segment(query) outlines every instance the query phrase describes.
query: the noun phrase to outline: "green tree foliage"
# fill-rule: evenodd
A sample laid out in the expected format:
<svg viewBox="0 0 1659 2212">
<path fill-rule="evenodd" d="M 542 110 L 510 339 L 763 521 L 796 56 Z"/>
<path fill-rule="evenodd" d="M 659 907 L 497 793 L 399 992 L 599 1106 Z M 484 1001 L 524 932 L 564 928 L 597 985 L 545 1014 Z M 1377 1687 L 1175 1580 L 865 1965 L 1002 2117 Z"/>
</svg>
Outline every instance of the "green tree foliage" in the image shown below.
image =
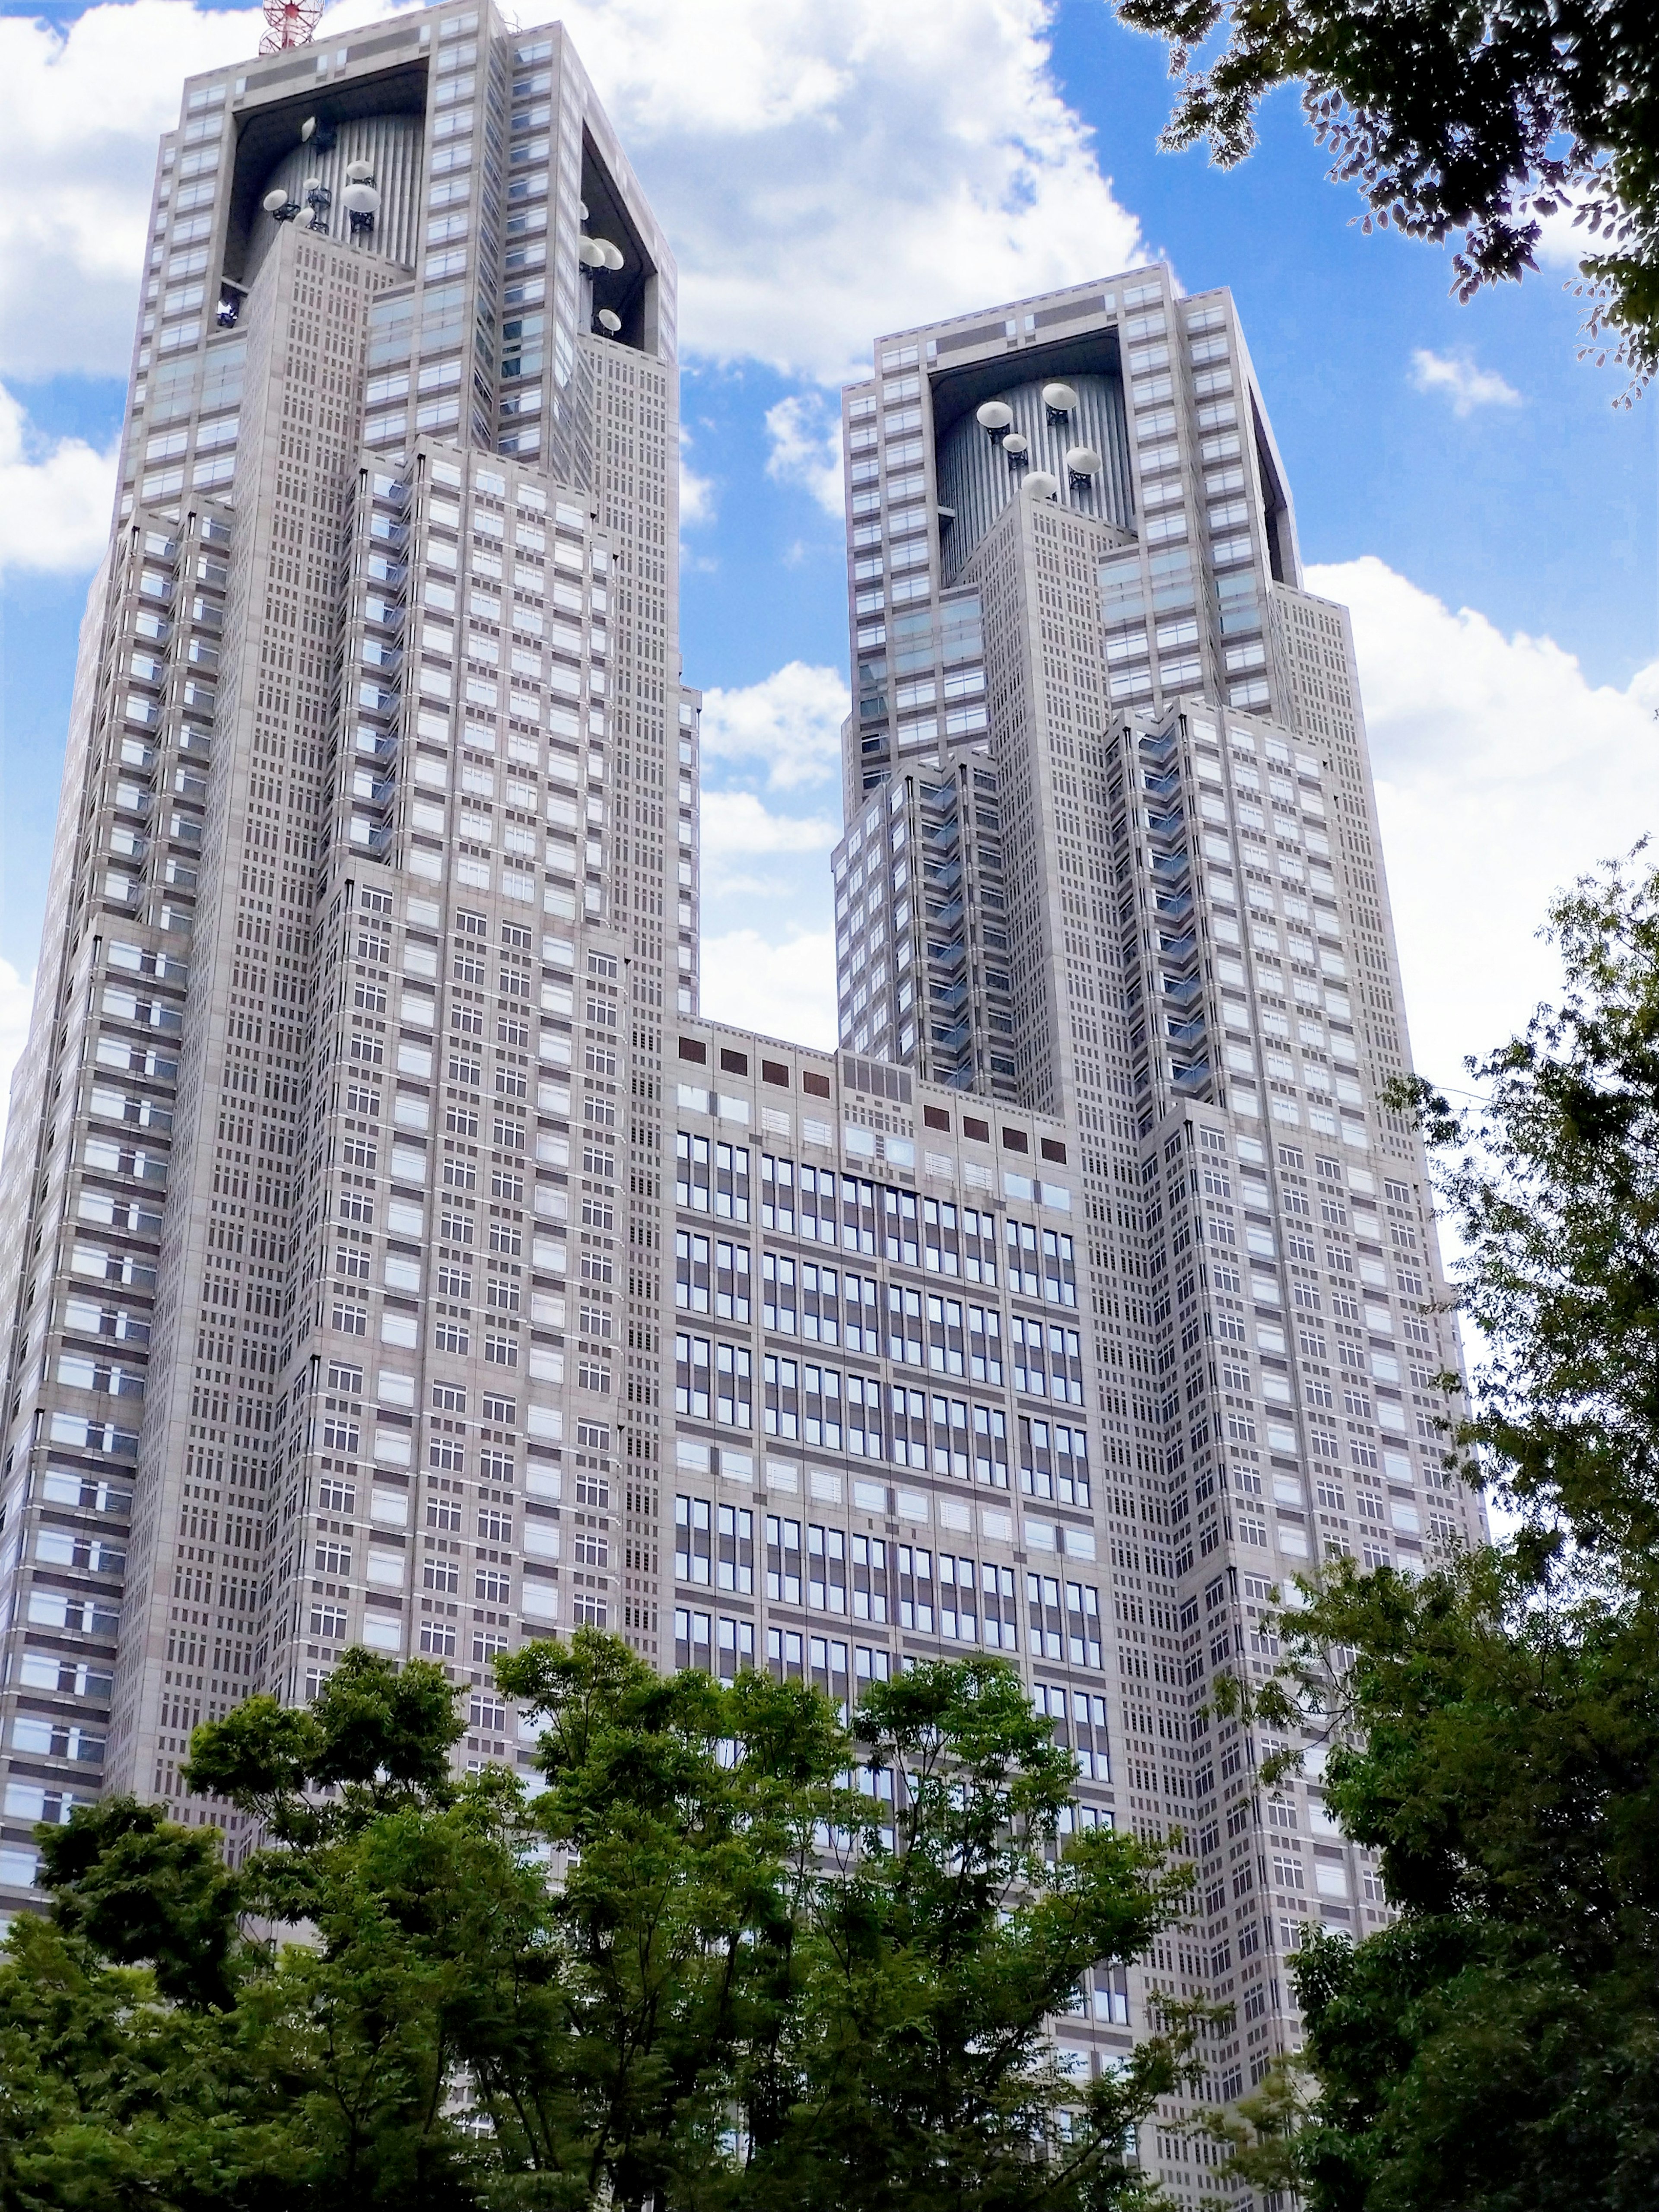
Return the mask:
<svg viewBox="0 0 1659 2212">
<path fill-rule="evenodd" d="M 1487 1474 L 1523 1515 L 1519 1536 L 1411 1578 L 1343 1567 L 1280 1619 L 1289 1663 L 1256 1708 L 1281 1724 L 1306 1717 L 1328 1732 L 1324 1796 L 1350 1835 L 1376 1850 L 1397 1921 L 1358 1946 L 1316 1936 L 1295 1968 L 1316 2093 L 1293 2126 L 1245 2144 L 1241 2169 L 1286 2148 L 1311 2212 L 1630 2212 L 1651 2202 L 1659 2135 L 1659 1598 L 1654 1543 L 1659 1488 L 1659 878 L 1613 870 L 1580 885 L 1553 911 L 1567 982 L 1563 1002 L 1477 1069 L 1485 1103 L 1465 1117 L 1424 1087 L 1415 1093 L 1462 1233 L 1466 1303 L 1489 1336 L 1493 1355 L 1453 1437 L 1469 1472 Z"/>
<path fill-rule="evenodd" d="M 453 1694 L 436 1669 L 352 1654 L 306 1712 L 255 1699 L 192 1740 L 191 1777 L 258 1816 L 264 1844 L 232 1872 L 209 1837 L 120 1800 L 78 1814 L 44 1845 L 52 1919 L 20 1924 L 0 1959 L 0 2202 L 25 2212 L 139 2204 L 173 2212 L 312 2212 L 349 2198 L 386 2208 L 795 2212 L 846 2206 L 1121 2212 L 1153 2201 L 1125 2150 L 1129 2131 L 1190 2069 L 1179 2034 L 1146 2049 L 1121 2076 L 1076 2085 L 1055 2068 L 1042 2027 L 1097 1960 L 1133 1956 L 1183 1907 L 1186 1883 L 1149 1848 L 1107 1832 L 1061 1841 L 1071 1771 L 1004 1665 L 929 1666 L 873 1691 L 850 1733 L 817 1692 L 764 1676 L 658 1678 L 615 1639 L 585 1630 L 500 1662 L 501 1686 L 544 1723 L 536 1794 L 496 1770 L 453 1784 Z M 258 1932 L 274 1923 L 307 1936 L 278 1948 Z"/>
<path fill-rule="evenodd" d="M 310 1708 L 287 1709 L 268 1696 L 251 1698 L 222 1722 L 198 1731 L 192 1741 L 186 1784 L 202 1794 L 222 1796 L 256 1815 L 271 1836 L 284 1843 L 319 1840 L 397 1807 L 446 1802 L 449 1796 L 448 1753 L 463 1730 L 443 1669 L 428 1661 L 414 1661 L 401 1668 L 358 1648 L 346 1653 Z"/>
<path fill-rule="evenodd" d="M 1491 1345 L 1480 1393 L 1457 1439 L 1540 1525 L 1562 1529 L 1582 1564 L 1605 1564 L 1622 1583 L 1646 1591 L 1659 1560 L 1659 879 L 1638 851 L 1635 868 L 1607 868 L 1557 902 L 1550 917 L 1566 981 L 1559 1007 L 1540 1009 L 1524 1035 L 1470 1068 L 1486 1103 L 1462 1115 L 1420 1080 L 1407 1087 L 1402 1102 L 1415 1108 L 1441 1164 L 1443 1194 L 1469 1256 L 1459 1271 L 1462 1303 Z"/>
<path fill-rule="evenodd" d="M 161 1996 L 198 2008 L 227 2004 L 234 1989 L 230 1967 L 239 1900 L 238 1887 L 222 1864 L 216 1835 L 167 1824 L 155 1808 L 116 1798 L 82 1809 L 71 1826 L 45 1828 L 41 1835 L 41 1880 L 55 1894 L 54 1917 L 61 1927 L 84 1936 L 93 1948 L 121 1964 L 149 1963 Z"/>
<path fill-rule="evenodd" d="M 1134 1957 L 1183 1909 L 1188 1881 L 1145 1844 L 1110 1830 L 1087 1831 L 1058 1852 L 1058 1822 L 1072 1789 L 1072 1763 L 1035 1717 L 1014 1671 L 993 1660 L 927 1665 L 870 1690 L 854 1722 L 872 1795 L 856 1799 L 837 1838 L 842 1863 L 814 1878 L 797 1940 L 802 1992 L 779 2055 L 793 2100 L 763 2164 L 757 2206 L 866 2207 L 868 2212 L 967 2212 L 967 2208 L 1093 2207 L 1137 2202 L 1140 2186 L 1122 2156 L 1126 2129 L 1182 2078 L 1179 2051 L 1170 2042 L 1148 2047 L 1121 2077 L 1103 2076 L 1080 2096 L 1058 2069 L 1043 2033 L 1044 2016 L 1066 2010 L 1092 1962 Z"/>
<path fill-rule="evenodd" d="M 1334 155 L 1333 178 L 1358 185 L 1374 222 L 1437 242 L 1462 234 L 1453 266 L 1460 298 L 1534 266 L 1543 221 L 1567 208 L 1583 225 L 1586 251 L 1581 266 L 1592 301 L 1587 335 L 1615 332 L 1616 356 L 1644 383 L 1659 365 L 1659 13 L 1624 0 L 1116 0 L 1125 22 L 1166 39 L 1182 92 L 1163 142 L 1174 149 L 1206 139 L 1217 162 L 1231 167 L 1254 149 L 1258 102 L 1278 85 L 1298 82 L 1317 137 Z M 1224 25 L 1225 43 L 1200 67 L 1194 58 Z"/>
</svg>

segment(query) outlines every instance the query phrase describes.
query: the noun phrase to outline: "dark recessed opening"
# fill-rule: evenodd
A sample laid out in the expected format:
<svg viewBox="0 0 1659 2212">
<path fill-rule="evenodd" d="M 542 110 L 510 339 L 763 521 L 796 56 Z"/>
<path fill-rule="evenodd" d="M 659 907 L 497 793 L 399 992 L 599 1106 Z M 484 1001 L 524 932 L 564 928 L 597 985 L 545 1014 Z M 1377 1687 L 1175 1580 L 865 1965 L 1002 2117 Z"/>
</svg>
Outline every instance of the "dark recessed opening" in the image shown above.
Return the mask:
<svg viewBox="0 0 1659 2212">
<path fill-rule="evenodd" d="M 1012 386 L 1065 379 L 1073 374 L 1097 374 L 1115 378 L 1121 377 L 1121 356 L 1117 330 L 1110 327 L 999 355 L 961 368 L 935 372 L 931 378 L 934 438 L 941 441 L 948 429 L 986 399 L 999 397 Z"/>
<path fill-rule="evenodd" d="M 300 145 L 302 125 L 313 117 L 325 137 L 343 125 L 365 117 L 398 114 L 424 117 L 427 103 L 428 64 L 422 58 L 364 78 L 321 88 L 313 84 L 283 100 L 252 107 L 237 116 L 237 138 L 222 274 L 234 283 L 242 282 L 256 221 L 262 219 L 260 202 L 273 170 Z"/>
<path fill-rule="evenodd" d="M 591 137 L 584 134 L 580 197 L 589 213 L 585 228 L 589 238 L 607 240 L 623 253 L 625 265 L 619 270 L 601 270 L 584 273 L 584 289 L 591 289 L 593 311 L 610 310 L 620 319 L 620 329 L 612 334 L 595 323 L 591 326 L 600 335 L 637 350 L 644 350 L 649 288 L 655 276 L 655 269 Z"/>
</svg>

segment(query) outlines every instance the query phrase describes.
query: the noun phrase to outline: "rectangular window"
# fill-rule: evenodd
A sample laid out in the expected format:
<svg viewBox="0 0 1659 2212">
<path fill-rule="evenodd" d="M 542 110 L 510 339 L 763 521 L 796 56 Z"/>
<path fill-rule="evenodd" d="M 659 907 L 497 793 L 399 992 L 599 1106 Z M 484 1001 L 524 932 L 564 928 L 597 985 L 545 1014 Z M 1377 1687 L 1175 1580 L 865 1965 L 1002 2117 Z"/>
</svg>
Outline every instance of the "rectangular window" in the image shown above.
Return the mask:
<svg viewBox="0 0 1659 2212">
<path fill-rule="evenodd" d="M 711 1346 L 708 1340 L 683 1333 L 676 1334 L 676 1411 L 705 1421 L 710 1418 L 710 1393 Z"/>
<path fill-rule="evenodd" d="M 676 1578 L 682 1582 L 709 1586 L 713 1579 L 712 1510 L 707 1500 L 681 1496 L 675 1500 Z"/>
<path fill-rule="evenodd" d="M 767 1596 L 770 1601 L 799 1606 L 802 1601 L 802 1559 L 801 1523 L 792 1518 L 769 1514 L 766 1518 L 767 1567 Z"/>
</svg>

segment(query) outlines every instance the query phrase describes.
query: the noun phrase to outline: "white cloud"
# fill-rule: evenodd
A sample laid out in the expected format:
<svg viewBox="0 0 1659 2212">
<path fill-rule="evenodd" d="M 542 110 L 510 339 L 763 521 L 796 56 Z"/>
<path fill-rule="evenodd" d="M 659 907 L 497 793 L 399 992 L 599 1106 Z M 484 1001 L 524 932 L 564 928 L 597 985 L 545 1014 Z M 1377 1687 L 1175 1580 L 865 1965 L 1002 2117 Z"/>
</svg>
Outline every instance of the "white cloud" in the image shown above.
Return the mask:
<svg viewBox="0 0 1659 2212">
<path fill-rule="evenodd" d="M 1412 383 L 1420 392 L 1446 393 L 1457 416 L 1466 417 L 1477 408 L 1493 405 L 1508 407 L 1522 404 L 1522 396 L 1497 372 L 1480 369 L 1467 358 L 1441 356 L 1426 349 L 1418 349 L 1412 356 Z"/>
<path fill-rule="evenodd" d="M 682 528 L 691 529 L 710 524 L 716 517 L 714 479 L 695 473 L 683 459 L 681 463 L 679 492 L 679 519 Z"/>
<path fill-rule="evenodd" d="M 796 0 L 577 0 L 562 14 L 676 247 L 682 270 L 681 331 L 690 350 L 726 361 L 753 356 L 824 383 L 838 380 L 882 330 L 1111 271 L 1141 257 L 1138 227 L 1099 172 L 1089 131 L 1060 94 L 1048 63 L 1051 0 L 852 0 L 836 9 Z M 262 25 L 258 9 L 212 11 L 177 0 L 130 0 L 89 8 L 63 31 L 21 15 L 0 17 L 0 70 L 7 87 L 9 188 L 0 203 L 0 373 L 125 373 L 157 135 L 176 119 L 182 76 L 255 53 Z M 326 16 L 320 37 L 390 12 L 380 0 L 351 0 Z"/>
<path fill-rule="evenodd" d="M 1504 635 L 1476 611 L 1452 611 L 1372 556 L 1310 571 L 1310 588 L 1351 606 L 1415 1060 L 1430 1078 L 1460 1085 L 1462 1057 L 1490 1048 L 1523 1024 L 1533 1006 L 1559 987 L 1555 956 L 1536 936 L 1550 896 L 1602 860 L 1626 853 L 1644 831 L 1659 829 L 1659 660 L 1641 670 L 1625 690 L 1589 684 L 1575 658 L 1546 638 Z"/>
<path fill-rule="evenodd" d="M 829 852 L 840 835 L 838 825 L 824 819 L 774 813 L 753 793 L 707 791 L 701 795 L 702 851 L 705 859 L 732 856 Z"/>
<path fill-rule="evenodd" d="M 846 684 L 837 671 L 793 661 L 755 684 L 736 689 L 713 688 L 705 694 L 701 726 L 702 751 L 708 761 L 761 763 L 769 789 L 787 790 L 828 780 L 839 767 L 841 725 L 851 706 Z"/>
<path fill-rule="evenodd" d="M 679 519 L 683 530 L 710 525 L 716 518 L 715 486 L 713 479 L 694 471 L 687 457 L 693 442 L 690 431 L 683 426 L 680 434 L 681 446 L 679 482 Z"/>
<path fill-rule="evenodd" d="M 757 1030 L 763 1035 L 830 1048 L 837 1042 L 833 937 L 830 932 L 798 932 L 777 942 L 753 928 L 741 928 L 722 935 L 705 938 L 701 950 L 702 1011 L 711 1018 Z"/>
<path fill-rule="evenodd" d="M 0 203 L 0 371 L 40 378 L 64 371 L 124 375 L 128 365 L 158 135 L 178 119 L 180 82 L 185 75 L 258 51 L 258 10 L 213 14 L 169 0 L 132 0 L 132 4 L 92 7 L 60 33 L 45 21 L 12 15 L 0 20 L 0 80 L 7 83 L 8 187 Z"/>
<path fill-rule="evenodd" d="M 827 819 L 775 812 L 753 792 L 704 791 L 701 801 L 701 848 L 702 890 L 706 904 L 738 896 L 787 902 L 796 908 L 793 926 L 798 926 L 803 892 L 815 906 L 827 900 L 829 877 L 824 858 L 840 836 L 839 825 Z M 769 870 L 769 861 L 786 864 Z"/>
<path fill-rule="evenodd" d="M 814 0 L 709 0 L 692 9 L 669 0 L 574 0 L 562 15 L 676 246 L 682 277 L 682 329 L 691 349 L 726 360 L 751 356 L 828 384 L 841 380 L 879 331 L 1109 272 L 1141 257 L 1138 227 L 1099 173 L 1089 131 L 1062 99 L 1048 64 L 1048 0 L 851 0 L 829 9 Z"/>
<path fill-rule="evenodd" d="M 91 569 L 100 556 L 108 537 L 119 441 L 100 455 L 82 440 L 68 437 L 51 445 L 31 434 L 25 410 L 12 394 L 0 386 L 0 571 L 27 569 L 60 573 Z"/>
<path fill-rule="evenodd" d="M 1545 267 L 1573 270 L 1589 255 L 1607 248 L 1607 233 L 1592 234 L 1586 223 L 1575 222 L 1573 207 L 1567 204 L 1540 221 L 1540 234 L 1536 252 L 1538 262 Z"/>
<path fill-rule="evenodd" d="M 821 392 L 812 391 L 784 398 L 768 410 L 765 420 L 771 447 L 766 471 L 775 482 L 799 484 L 807 489 L 823 509 L 839 523 L 845 514 L 840 416 Z"/>
<path fill-rule="evenodd" d="M 24 979 L 10 963 L 0 958 L 0 1143 L 3 1143 L 9 1111 L 13 1074 L 26 1042 L 33 993 L 33 977 Z"/>
</svg>

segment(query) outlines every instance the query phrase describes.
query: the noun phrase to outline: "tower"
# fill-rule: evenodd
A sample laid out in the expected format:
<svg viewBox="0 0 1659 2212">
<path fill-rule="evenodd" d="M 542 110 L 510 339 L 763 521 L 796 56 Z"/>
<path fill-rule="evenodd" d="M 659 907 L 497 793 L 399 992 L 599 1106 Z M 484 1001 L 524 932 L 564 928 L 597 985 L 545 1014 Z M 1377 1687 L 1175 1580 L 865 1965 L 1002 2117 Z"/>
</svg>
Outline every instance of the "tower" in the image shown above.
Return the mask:
<svg viewBox="0 0 1659 2212">
<path fill-rule="evenodd" d="M 448 7 L 191 81 L 159 156 L 116 521 L 84 627 L 41 972 L 4 1167 L 6 1378 L 0 1665 L 6 1895 L 27 1896 L 33 1824 L 105 1788 L 131 1789 L 199 1820 L 177 1777 L 191 1727 L 258 1687 L 303 1699 L 348 1644 L 437 1656 L 474 1687 L 470 1749 L 505 1748 L 488 1662 L 509 1639 L 585 1618 L 622 1627 L 656 1656 L 655 1216 L 626 1155 L 659 1146 L 660 1026 L 695 990 L 695 698 L 680 688 L 674 560 L 678 459 L 673 260 L 561 29 L 516 33 L 486 6 Z"/>
<path fill-rule="evenodd" d="M 1089 1411 L 1102 1428 L 1101 1546 L 1111 1560 L 1112 1665 L 1123 1726 L 1116 1817 L 1182 1832 L 1199 1871 L 1193 1921 L 1150 1962 L 1147 1984 L 1237 2005 L 1209 2093 L 1236 2097 L 1297 2034 L 1284 1962 L 1310 1917 L 1361 1936 L 1384 1911 L 1376 1870 L 1325 1818 L 1315 1755 L 1306 1780 L 1264 1792 L 1255 1777 L 1269 1744 L 1212 1710 L 1214 1676 L 1267 1672 L 1277 1650 L 1262 1618 L 1292 1576 L 1340 1553 L 1412 1568 L 1438 1544 L 1476 1534 L 1480 1511 L 1441 1474 L 1433 1376 L 1458 1364 L 1419 1142 L 1384 1096 L 1410 1058 L 1347 616 L 1303 588 L 1290 491 L 1235 308 L 1224 290 L 1179 297 L 1164 270 L 1149 269 L 880 339 L 869 376 L 844 394 L 853 713 L 843 759 L 848 830 L 835 856 L 842 1043 L 1054 1115 L 1077 1166 L 1095 1348 Z M 1170 2135 L 1158 2148 L 1170 2185 L 1195 2187 L 1191 2148 Z"/>
</svg>

